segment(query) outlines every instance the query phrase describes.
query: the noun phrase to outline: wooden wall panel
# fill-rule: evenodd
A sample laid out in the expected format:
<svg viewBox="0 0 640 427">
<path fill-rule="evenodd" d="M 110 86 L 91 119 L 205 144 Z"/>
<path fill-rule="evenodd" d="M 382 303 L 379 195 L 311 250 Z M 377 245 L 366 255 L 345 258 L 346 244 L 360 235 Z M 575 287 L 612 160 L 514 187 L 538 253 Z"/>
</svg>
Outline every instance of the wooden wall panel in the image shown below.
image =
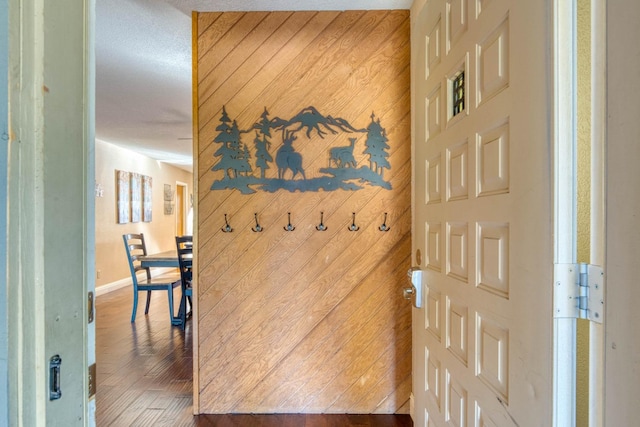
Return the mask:
<svg viewBox="0 0 640 427">
<path fill-rule="evenodd" d="M 199 409 L 203 413 L 259 412 L 407 413 L 411 384 L 411 308 L 401 295 L 410 261 L 411 185 L 410 131 L 410 48 L 408 11 L 353 11 L 349 12 L 197 13 L 198 153 L 197 301 Z M 357 128 L 366 128 L 374 116 L 386 130 L 390 168 L 383 173 L 392 190 L 372 185 L 357 191 L 282 191 L 242 194 L 236 190 L 210 190 L 213 182 L 222 179 L 222 172 L 213 170 L 219 145 L 213 142 L 223 107 L 243 130 L 259 119 L 266 106 L 271 117 L 289 118 L 310 105 L 325 115 L 344 118 Z M 323 138 L 296 142 L 296 150 L 302 154 L 307 179 L 317 177 L 319 168 L 327 166 L 329 147 L 348 145 L 345 134 L 328 134 Z M 363 133 L 358 135 L 354 154 L 359 165 L 366 164 Z M 283 140 L 274 134 L 270 151 L 273 157 Z M 251 232 L 256 212 L 265 231 Z M 296 231 L 284 232 L 288 211 Z M 226 213 L 234 232 L 222 233 Z M 316 231 L 322 210 L 327 231 Z M 379 231 L 386 211 L 390 232 Z M 357 233 L 347 230 L 356 211 Z M 244 142 L 252 147 L 254 134 L 247 133 Z M 267 178 L 276 176 L 275 166 L 267 170 Z"/>
</svg>

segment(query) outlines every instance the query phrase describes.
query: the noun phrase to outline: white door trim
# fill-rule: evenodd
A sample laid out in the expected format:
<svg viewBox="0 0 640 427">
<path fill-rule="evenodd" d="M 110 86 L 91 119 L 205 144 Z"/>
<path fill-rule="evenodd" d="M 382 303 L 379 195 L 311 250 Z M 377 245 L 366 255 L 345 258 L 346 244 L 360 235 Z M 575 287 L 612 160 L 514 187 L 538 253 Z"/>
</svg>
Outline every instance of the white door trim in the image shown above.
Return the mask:
<svg viewBox="0 0 640 427">
<path fill-rule="evenodd" d="M 576 263 L 577 230 L 576 183 L 576 130 L 577 124 L 576 101 L 576 39 L 577 35 L 576 22 L 576 0 L 554 0 L 553 64 L 554 82 L 554 153 L 555 157 L 554 166 L 555 172 L 554 218 L 555 240 L 554 263 Z M 554 323 L 554 400 L 553 425 L 557 427 L 575 427 L 576 391 L 576 319 L 566 318 L 555 318 Z"/>
<path fill-rule="evenodd" d="M 42 188 L 36 180 L 42 176 L 43 165 L 38 150 L 42 143 L 42 122 L 43 94 L 34 88 L 42 88 L 44 84 L 44 63 L 36 59 L 43 57 L 43 4 L 22 2 L 10 9 L 9 23 L 10 37 L 9 79 L 10 95 L 10 124 L 8 194 L 8 227 L 7 246 L 8 250 L 7 271 L 8 294 L 9 344 L 9 421 L 11 425 L 45 426 L 46 386 L 44 367 L 45 354 L 44 331 L 44 269 L 42 259 L 28 254 L 43 253 L 43 241 L 35 236 L 41 236 L 43 227 L 42 208 Z"/>
</svg>

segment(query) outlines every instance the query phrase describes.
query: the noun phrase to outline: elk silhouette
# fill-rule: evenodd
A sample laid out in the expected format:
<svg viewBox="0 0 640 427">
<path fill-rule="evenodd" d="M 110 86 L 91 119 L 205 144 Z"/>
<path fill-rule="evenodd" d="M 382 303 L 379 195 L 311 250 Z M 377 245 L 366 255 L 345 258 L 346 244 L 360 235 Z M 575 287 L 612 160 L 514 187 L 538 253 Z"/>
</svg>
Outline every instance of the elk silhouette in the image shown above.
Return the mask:
<svg viewBox="0 0 640 427">
<path fill-rule="evenodd" d="M 299 171 L 304 179 L 306 178 L 304 171 L 302 167 L 302 158 L 301 154 L 296 152 L 292 145 L 292 143 L 298 138 L 290 131 L 286 131 L 283 134 L 283 145 L 278 150 L 276 154 L 276 164 L 278 168 L 278 179 L 284 179 L 284 175 L 287 169 L 291 170 L 293 174 L 292 178 L 293 180 Z"/>
<path fill-rule="evenodd" d="M 350 142 L 349 146 L 334 147 L 330 149 L 329 167 L 331 167 L 332 160 L 338 168 L 342 168 L 346 167 L 350 165 L 355 168 L 357 164 L 353 155 L 354 148 L 357 138 L 349 138 Z"/>
</svg>

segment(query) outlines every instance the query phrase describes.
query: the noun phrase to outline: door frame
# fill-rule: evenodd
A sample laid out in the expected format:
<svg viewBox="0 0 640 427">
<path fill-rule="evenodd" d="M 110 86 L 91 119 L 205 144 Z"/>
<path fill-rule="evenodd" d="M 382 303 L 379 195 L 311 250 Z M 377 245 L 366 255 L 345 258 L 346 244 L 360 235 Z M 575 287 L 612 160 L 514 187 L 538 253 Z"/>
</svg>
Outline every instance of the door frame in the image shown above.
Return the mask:
<svg viewBox="0 0 640 427">
<path fill-rule="evenodd" d="M 176 200 L 178 197 L 178 187 L 183 189 L 181 202 L 180 206 L 176 206 L 176 235 L 178 235 L 178 231 L 181 226 L 183 231 L 182 235 L 183 234 L 187 234 L 188 227 L 187 226 L 187 221 L 189 197 L 189 188 L 187 183 L 176 181 Z M 182 219 L 182 224 L 179 224 L 181 217 Z"/>
<path fill-rule="evenodd" d="M 80 8 L 75 1 L 50 2 L 21 0 L 9 4 L 9 117 L 7 216 L 7 296 L 9 335 L 9 425 L 45 426 L 49 424 L 94 426 L 95 401 L 88 397 L 90 388 L 88 366 L 95 362 L 94 323 L 89 323 L 88 292 L 95 288 L 94 186 L 94 119 L 95 67 L 94 54 L 95 0 L 83 0 Z M 61 397 L 57 400 L 50 400 L 50 360 L 55 353 L 63 357 L 59 372 Z"/>
<path fill-rule="evenodd" d="M 0 265 L 0 312 L 0 388 L 0 424 L 8 424 L 9 401 L 8 388 L 8 336 L 7 297 L 6 263 Z M 0 28 L 0 133 L 4 142 L 8 139 L 9 122 L 8 103 L 9 99 L 8 92 L 8 46 L 9 32 L 7 27 L 9 6 L 7 0 L 0 0 L 0 21 L 6 24 Z M 0 235 L 7 237 L 7 218 L 6 214 L 7 208 L 7 151 L 0 158 Z M 0 246 L 0 259 L 6 259 L 6 239 Z"/>
<path fill-rule="evenodd" d="M 605 177 L 607 113 L 606 78 L 607 63 L 606 59 L 607 25 L 607 0 L 591 0 L 591 159 L 590 175 L 591 179 L 590 200 L 590 263 L 595 265 L 604 266 L 606 261 L 605 252 Z M 604 336 L 605 325 L 601 324 L 590 322 L 589 329 L 588 406 L 589 410 L 588 418 L 589 426 L 598 427 L 604 425 L 604 365 L 605 361 Z"/>
<path fill-rule="evenodd" d="M 553 46 L 553 59 L 552 63 L 554 108 L 553 125 L 554 175 L 554 232 L 555 236 L 554 251 L 554 264 L 571 264 L 577 262 L 577 187 L 576 183 L 577 171 L 577 100 L 577 72 L 576 65 L 577 57 L 576 44 L 577 36 L 576 1 L 553 0 L 554 11 L 552 40 Z M 554 322 L 553 341 L 554 345 L 553 404 L 553 426 L 575 426 L 576 398 L 577 320 L 573 318 L 561 318 L 555 317 Z"/>
</svg>

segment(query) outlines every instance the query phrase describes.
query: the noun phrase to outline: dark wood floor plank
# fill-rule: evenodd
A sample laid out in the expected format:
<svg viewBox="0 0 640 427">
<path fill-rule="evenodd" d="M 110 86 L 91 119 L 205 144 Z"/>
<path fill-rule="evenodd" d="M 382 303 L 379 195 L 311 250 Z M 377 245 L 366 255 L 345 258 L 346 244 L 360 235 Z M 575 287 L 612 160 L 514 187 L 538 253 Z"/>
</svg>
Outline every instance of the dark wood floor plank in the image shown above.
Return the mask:
<svg viewBox="0 0 640 427">
<path fill-rule="evenodd" d="M 185 332 L 169 324 L 166 308 L 166 294 L 156 292 L 152 298 L 150 313 L 147 317 L 140 308 L 135 324 L 130 323 L 132 296 L 130 289 L 125 288 L 98 297 L 96 308 L 96 349 L 97 367 L 96 422 L 98 427 L 144 427 L 148 426 L 199 427 L 408 427 L 413 425 L 408 415 L 289 414 L 252 414 L 192 415 L 192 347 L 191 326 L 188 322 Z"/>
<path fill-rule="evenodd" d="M 118 396 L 113 404 L 109 406 L 104 412 L 97 410 L 97 419 L 101 419 L 100 415 L 105 419 L 110 421 L 99 425 L 110 425 L 122 414 L 129 410 L 129 408 L 132 404 L 143 392 L 143 390 L 131 389 L 129 390 L 123 390 L 123 393 Z M 98 399 L 96 403 L 98 406 Z"/>
<path fill-rule="evenodd" d="M 190 395 L 188 396 L 183 395 L 175 397 L 159 419 L 155 425 L 159 427 L 165 427 L 183 426 L 181 425 L 188 426 L 193 425 L 192 415 L 191 413 L 192 399 Z"/>
<path fill-rule="evenodd" d="M 132 424 L 133 425 L 141 427 L 151 427 L 157 425 L 158 418 L 162 416 L 163 410 L 161 409 L 157 409 L 149 408 L 144 411 L 136 418 Z"/>
<path fill-rule="evenodd" d="M 136 420 L 151 404 L 158 397 L 159 391 L 155 390 L 149 390 L 144 392 L 127 407 L 126 411 L 122 412 L 114 421 L 113 425 L 134 425 Z"/>
</svg>

